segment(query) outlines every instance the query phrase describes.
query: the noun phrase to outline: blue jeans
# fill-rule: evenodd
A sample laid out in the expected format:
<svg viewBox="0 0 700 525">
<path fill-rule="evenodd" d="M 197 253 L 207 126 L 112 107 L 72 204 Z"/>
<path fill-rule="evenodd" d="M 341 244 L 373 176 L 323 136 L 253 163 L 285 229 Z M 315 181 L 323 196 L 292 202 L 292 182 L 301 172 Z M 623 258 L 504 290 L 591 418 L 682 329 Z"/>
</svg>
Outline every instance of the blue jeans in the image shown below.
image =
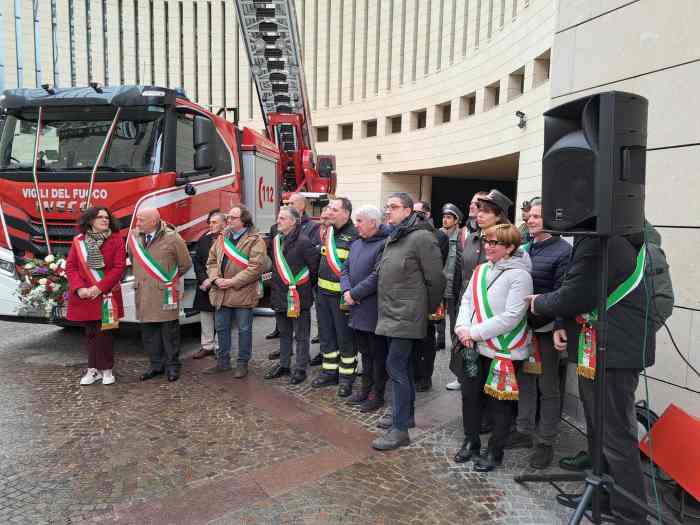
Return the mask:
<svg viewBox="0 0 700 525">
<path fill-rule="evenodd" d="M 252 340 L 253 308 L 232 308 L 223 306 L 215 312 L 215 327 L 218 338 L 219 346 L 217 355 L 219 368 L 230 368 L 231 333 L 234 317 L 238 328 L 238 356 L 237 360 L 238 364 L 247 364 L 251 357 L 252 351 Z"/>
<path fill-rule="evenodd" d="M 407 432 L 409 420 L 414 416 L 415 398 L 415 389 L 412 354 L 415 341 L 411 339 L 397 338 L 390 338 L 388 355 L 386 364 L 388 374 L 392 382 L 392 404 L 393 428 Z"/>
</svg>

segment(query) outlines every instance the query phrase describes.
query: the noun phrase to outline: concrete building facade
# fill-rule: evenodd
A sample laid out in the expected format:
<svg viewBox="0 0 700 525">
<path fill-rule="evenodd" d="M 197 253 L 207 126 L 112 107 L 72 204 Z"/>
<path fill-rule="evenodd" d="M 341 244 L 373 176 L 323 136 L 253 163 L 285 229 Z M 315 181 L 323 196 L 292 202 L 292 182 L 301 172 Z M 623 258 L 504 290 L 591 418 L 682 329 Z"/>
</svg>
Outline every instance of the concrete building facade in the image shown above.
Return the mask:
<svg viewBox="0 0 700 525">
<path fill-rule="evenodd" d="M 338 194 L 351 198 L 355 204 L 381 204 L 388 192 L 405 190 L 438 206 L 449 200 L 464 208 L 474 190 L 499 187 L 517 202 L 540 194 L 544 111 L 563 102 L 598 91 L 616 89 L 639 93 L 650 100 L 647 166 L 647 215 L 660 229 L 673 271 L 677 307 L 669 325 L 683 357 L 698 370 L 700 358 L 693 345 L 700 337 L 700 270 L 697 261 L 700 233 L 697 208 L 700 186 L 691 173 L 700 156 L 695 130 L 693 89 L 700 82 L 700 38 L 694 29 L 700 21 L 696 0 L 675 0 L 672 6 L 657 0 L 296 0 L 308 93 L 318 152 L 337 155 Z M 0 0 L 0 90 L 20 86 L 136 83 L 183 87 L 192 100 L 212 108 L 238 106 L 242 125 L 262 127 L 256 95 L 231 0 Z M 648 371 L 652 407 L 661 412 L 672 400 L 700 417 L 700 379 L 678 354 L 665 331 L 660 333 L 657 365 Z M 576 410 L 574 381 L 570 381 L 570 408 Z"/>
</svg>

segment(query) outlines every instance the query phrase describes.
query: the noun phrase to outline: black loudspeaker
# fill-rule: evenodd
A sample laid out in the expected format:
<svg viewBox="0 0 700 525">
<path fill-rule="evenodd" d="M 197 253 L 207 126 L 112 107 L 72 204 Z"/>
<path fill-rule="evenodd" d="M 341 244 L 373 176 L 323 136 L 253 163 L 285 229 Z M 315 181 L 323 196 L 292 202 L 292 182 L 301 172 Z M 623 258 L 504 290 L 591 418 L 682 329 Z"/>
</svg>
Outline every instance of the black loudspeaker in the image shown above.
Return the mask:
<svg viewBox="0 0 700 525">
<path fill-rule="evenodd" d="M 611 91 L 581 98 L 554 108 L 544 113 L 544 149 L 542 169 L 542 211 L 545 229 L 561 232 L 588 233 L 600 235 L 623 235 L 642 232 L 644 220 L 645 174 L 648 100 L 635 94 Z"/>
</svg>

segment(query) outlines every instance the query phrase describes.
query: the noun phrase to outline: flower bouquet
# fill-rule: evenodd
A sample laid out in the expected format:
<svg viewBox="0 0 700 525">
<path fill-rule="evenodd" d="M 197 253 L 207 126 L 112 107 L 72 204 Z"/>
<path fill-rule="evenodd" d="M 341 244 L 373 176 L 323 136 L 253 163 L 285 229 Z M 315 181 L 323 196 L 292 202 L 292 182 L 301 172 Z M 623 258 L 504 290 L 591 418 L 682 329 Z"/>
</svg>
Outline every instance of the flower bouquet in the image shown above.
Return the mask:
<svg viewBox="0 0 700 525">
<path fill-rule="evenodd" d="M 49 255 L 44 258 L 28 260 L 19 271 L 20 281 L 17 293 L 20 303 L 18 313 L 26 315 L 41 315 L 53 320 L 60 316 L 60 309 L 67 304 L 68 296 L 68 283 L 65 273 L 66 262 L 64 258 Z"/>
</svg>

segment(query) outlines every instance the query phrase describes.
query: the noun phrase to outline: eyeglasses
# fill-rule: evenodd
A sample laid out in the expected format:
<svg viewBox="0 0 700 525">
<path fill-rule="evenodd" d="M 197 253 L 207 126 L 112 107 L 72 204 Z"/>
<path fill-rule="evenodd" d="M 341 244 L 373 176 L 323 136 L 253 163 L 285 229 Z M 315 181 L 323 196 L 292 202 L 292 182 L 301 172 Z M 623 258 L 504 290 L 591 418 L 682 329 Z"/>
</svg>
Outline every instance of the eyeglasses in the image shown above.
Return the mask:
<svg viewBox="0 0 700 525">
<path fill-rule="evenodd" d="M 226 215 L 228 220 L 241 219 L 241 216 Z"/>
<path fill-rule="evenodd" d="M 484 243 L 490 247 L 495 247 L 499 245 L 500 245 L 504 246 L 508 244 L 504 241 L 500 241 L 495 239 L 484 239 Z"/>
<path fill-rule="evenodd" d="M 384 208 L 385 211 L 398 209 L 405 208 L 405 207 L 399 204 L 393 204 L 389 205 L 386 205 Z"/>
</svg>

